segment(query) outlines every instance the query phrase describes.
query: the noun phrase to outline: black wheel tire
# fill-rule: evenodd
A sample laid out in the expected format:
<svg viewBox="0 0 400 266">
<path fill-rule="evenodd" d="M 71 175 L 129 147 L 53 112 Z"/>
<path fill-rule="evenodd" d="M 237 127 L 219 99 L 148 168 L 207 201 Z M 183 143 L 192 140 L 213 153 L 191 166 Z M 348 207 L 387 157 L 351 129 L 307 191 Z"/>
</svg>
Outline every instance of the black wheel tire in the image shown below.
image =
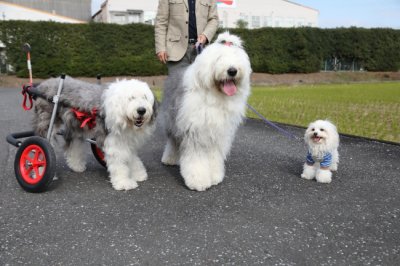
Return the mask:
<svg viewBox="0 0 400 266">
<path fill-rule="evenodd" d="M 107 166 L 106 162 L 104 158 L 104 154 L 102 150 L 96 145 L 97 144 L 91 143 L 91 149 L 93 154 L 96 159 L 103 167 L 107 167 Z"/>
<path fill-rule="evenodd" d="M 42 192 L 48 189 L 52 182 L 56 171 L 56 158 L 54 150 L 50 143 L 44 138 L 34 136 L 25 140 L 18 149 L 15 158 L 14 167 L 16 178 L 19 184 L 25 191 L 32 192 Z"/>
</svg>

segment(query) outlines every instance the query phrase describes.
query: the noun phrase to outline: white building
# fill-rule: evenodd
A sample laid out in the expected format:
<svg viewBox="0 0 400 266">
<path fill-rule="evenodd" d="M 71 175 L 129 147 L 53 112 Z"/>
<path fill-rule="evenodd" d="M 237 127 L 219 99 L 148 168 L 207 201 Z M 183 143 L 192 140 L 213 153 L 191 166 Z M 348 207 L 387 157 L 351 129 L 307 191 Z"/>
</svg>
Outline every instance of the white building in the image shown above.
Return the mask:
<svg viewBox="0 0 400 266">
<path fill-rule="evenodd" d="M 218 10 L 220 22 L 220 26 L 224 28 L 235 28 L 238 20 L 245 21 L 249 29 L 265 27 L 299 27 L 303 26 L 318 27 L 318 21 L 319 11 L 315 9 L 304 6 L 291 1 L 279 0 L 217 0 Z M 144 23 L 154 25 L 158 4 L 158 0 L 105 0 L 101 6 L 101 9 L 93 15 L 93 21 L 98 22 L 124 24 L 131 23 Z"/>
<path fill-rule="evenodd" d="M 218 4 L 218 10 L 220 22 L 220 26 L 224 28 L 235 28 L 238 21 L 238 19 L 247 23 L 247 28 L 251 29 L 265 27 L 300 27 L 304 26 L 313 27 L 318 27 L 318 21 L 319 11 L 296 3 L 292 1 L 278 0 L 217 0 Z"/>
<path fill-rule="evenodd" d="M 54 10 L 51 12 L 19 4 L 4 1 L 0 1 L 0 19 L 5 20 L 19 20 L 42 21 L 51 21 L 65 23 L 86 23 L 87 21 L 80 20 L 62 15 L 59 14 Z"/>
<path fill-rule="evenodd" d="M 158 0 L 107 0 L 102 3 L 100 10 L 93 15 L 93 21 L 97 22 L 110 23 L 124 24 L 133 23 L 142 23 L 154 25 L 158 4 Z"/>
</svg>

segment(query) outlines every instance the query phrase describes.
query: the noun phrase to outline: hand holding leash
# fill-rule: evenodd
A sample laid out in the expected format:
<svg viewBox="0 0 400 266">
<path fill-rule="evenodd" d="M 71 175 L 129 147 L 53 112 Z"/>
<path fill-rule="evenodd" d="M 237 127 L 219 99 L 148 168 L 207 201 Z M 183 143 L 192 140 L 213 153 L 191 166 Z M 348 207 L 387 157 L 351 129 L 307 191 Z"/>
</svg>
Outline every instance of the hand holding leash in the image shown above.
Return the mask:
<svg viewBox="0 0 400 266">
<path fill-rule="evenodd" d="M 200 42 L 196 42 L 195 46 L 196 50 L 196 51 L 198 55 L 202 53 L 200 52 L 202 52 L 204 48 L 204 44 Z"/>
</svg>

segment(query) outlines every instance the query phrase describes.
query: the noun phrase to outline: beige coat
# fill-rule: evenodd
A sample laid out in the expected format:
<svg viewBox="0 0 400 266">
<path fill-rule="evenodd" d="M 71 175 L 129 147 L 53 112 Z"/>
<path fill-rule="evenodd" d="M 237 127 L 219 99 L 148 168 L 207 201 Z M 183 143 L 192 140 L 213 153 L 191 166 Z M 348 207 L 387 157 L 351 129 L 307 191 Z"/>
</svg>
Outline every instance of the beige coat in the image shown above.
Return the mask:
<svg viewBox="0 0 400 266">
<path fill-rule="evenodd" d="M 158 8 L 155 25 L 155 45 L 156 53 L 163 51 L 166 51 L 168 55 L 168 61 L 178 61 L 183 58 L 188 46 L 188 23 L 189 19 L 188 4 L 188 0 L 159 0 Z M 218 20 L 217 5 L 215 0 L 196 0 L 196 23 L 198 35 L 204 34 L 210 42 L 218 28 Z"/>
</svg>

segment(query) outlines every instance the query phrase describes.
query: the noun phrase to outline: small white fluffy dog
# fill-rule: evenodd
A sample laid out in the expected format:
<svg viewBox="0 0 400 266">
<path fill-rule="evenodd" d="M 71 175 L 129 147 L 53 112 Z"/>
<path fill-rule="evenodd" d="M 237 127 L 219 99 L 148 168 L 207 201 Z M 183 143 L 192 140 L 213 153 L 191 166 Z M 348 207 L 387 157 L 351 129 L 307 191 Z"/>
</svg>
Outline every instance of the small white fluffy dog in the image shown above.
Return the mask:
<svg viewBox="0 0 400 266">
<path fill-rule="evenodd" d="M 304 169 L 301 175 L 302 178 L 310 180 L 315 178 L 317 182 L 326 183 L 330 183 L 332 179 L 332 171 L 337 171 L 339 159 L 338 149 L 339 143 L 339 135 L 335 125 L 326 120 L 318 120 L 309 124 L 308 128 L 306 130 L 304 137 L 305 142 L 308 148 L 307 159 L 304 165 Z"/>
<path fill-rule="evenodd" d="M 136 80 L 121 80 L 105 85 L 97 85 L 66 77 L 59 102 L 59 106 L 55 122 L 57 128 L 63 127 L 65 143 L 65 158 L 68 166 L 75 172 L 83 172 L 86 168 L 86 155 L 84 143 L 85 139 L 96 139 L 97 146 L 102 148 L 113 188 L 117 190 L 128 190 L 138 187 L 137 181 L 147 180 L 147 172 L 142 162 L 138 156 L 138 150 L 152 133 L 155 127 L 156 108 L 157 102 L 147 83 Z M 34 130 L 39 135 L 45 137 L 49 126 L 53 104 L 42 98 L 37 98 L 33 123 Z M 56 93 L 60 78 L 54 78 L 42 82 L 37 88 L 47 99 L 51 99 Z M 92 120 L 86 124 L 78 119 L 77 111 L 88 116 L 87 121 Z"/>
<path fill-rule="evenodd" d="M 216 41 L 207 47 L 203 51 L 185 71 L 184 74 L 176 73 L 174 77 L 168 79 L 165 88 L 161 113 L 168 138 L 162 158 L 162 163 L 169 165 L 180 165 L 180 172 L 188 188 L 199 191 L 203 191 L 212 186 L 221 183 L 225 174 L 225 167 L 224 162 L 230 150 L 237 129 L 245 114 L 246 101 L 250 92 L 250 81 L 251 67 L 248 55 L 243 48 L 241 40 L 237 36 L 225 33 L 219 35 Z"/>
</svg>

